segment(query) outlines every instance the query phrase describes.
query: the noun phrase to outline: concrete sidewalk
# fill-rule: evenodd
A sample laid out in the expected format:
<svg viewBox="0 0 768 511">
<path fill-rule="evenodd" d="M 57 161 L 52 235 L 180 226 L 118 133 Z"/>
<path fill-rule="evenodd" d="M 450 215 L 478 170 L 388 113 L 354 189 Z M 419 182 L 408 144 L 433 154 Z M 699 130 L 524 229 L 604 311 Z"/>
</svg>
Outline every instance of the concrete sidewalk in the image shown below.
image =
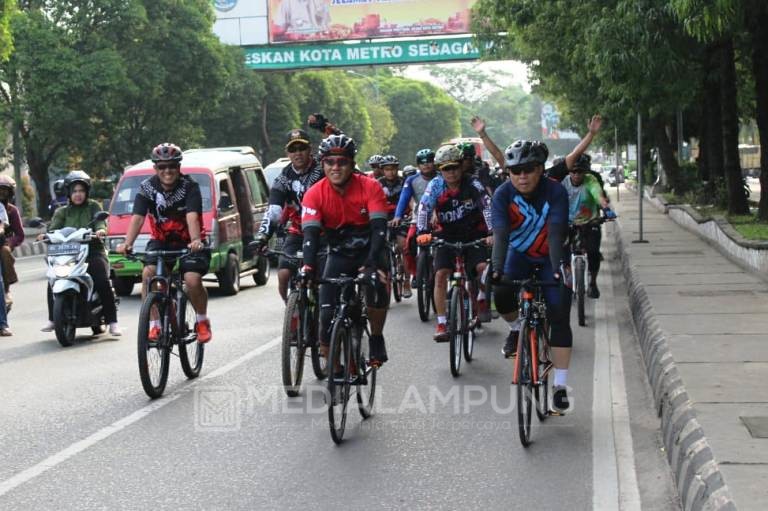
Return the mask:
<svg viewBox="0 0 768 511">
<path fill-rule="evenodd" d="M 613 204 L 619 216 L 616 238 L 630 289 L 632 312 L 643 350 L 650 381 L 659 407 L 667 453 L 685 509 L 728 509 L 761 510 L 768 509 L 768 284 L 759 276 L 743 269 L 698 236 L 680 227 L 646 201 L 644 205 L 644 244 L 633 243 L 638 237 L 638 199 L 636 194 L 622 190 L 620 203 L 615 201 L 615 189 L 611 189 Z"/>
</svg>

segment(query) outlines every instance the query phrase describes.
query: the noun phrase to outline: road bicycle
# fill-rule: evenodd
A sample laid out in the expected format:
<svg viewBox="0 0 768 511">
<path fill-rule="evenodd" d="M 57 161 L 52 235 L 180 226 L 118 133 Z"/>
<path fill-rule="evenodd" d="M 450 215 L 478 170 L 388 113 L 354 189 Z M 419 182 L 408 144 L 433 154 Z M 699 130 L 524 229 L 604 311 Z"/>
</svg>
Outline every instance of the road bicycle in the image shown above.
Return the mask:
<svg viewBox="0 0 768 511">
<path fill-rule="evenodd" d="M 472 282 L 468 277 L 465 266 L 464 251 L 469 248 L 485 246 L 485 240 L 478 240 L 471 242 L 449 242 L 438 238 L 431 243 L 434 247 L 445 247 L 454 250 L 454 269 L 450 277 L 447 298 L 448 305 L 447 316 L 450 364 L 451 373 L 455 378 L 460 375 L 462 356 L 468 362 L 472 362 L 475 336 L 475 330 L 479 325 L 477 319 L 475 303 L 472 291 Z"/>
<path fill-rule="evenodd" d="M 299 395 L 303 374 L 305 358 L 308 348 L 314 373 L 318 380 L 323 380 L 327 375 L 326 359 L 320 355 L 318 342 L 319 322 L 319 299 L 316 285 L 308 286 L 302 285 L 301 278 L 298 271 L 292 271 L 283 322 L 281 353 L 282 382 L 286 393 L 289 397 L 295 397 Z M 269 250 L 267 256 L 281 256 L 290 260 L 297 269 L 303 265 L 303 253 L 289 254 L 282 251 Z"/>
<path fill-rule="evenodd" d="M 531 425 L 533 401 L 536 401 L 536 413 L 540 421 L 544 421 L 549 415 L 560 415 L 550 409 L 549 403 L 552 387 L 550 376 L 553 367 L 549 342 L 549 327 L 543 289 L 550 287 L 561 287 L 562 283 L 555 281 L 540 281 L 536 276 L 541 268 L 535 268 L 532 278 L 523 280 L 503 280 L 495 285 L 510 286 L 520 286 L 520 295 L 519 317 L 521 321 L 521 327 L 518 338 L 517 349 L 513 367 L 512 384 L 516 385 L 518 429 L 520 441 L 525 448 L 531 444 Z"/>
<path fill-rule="evenodd" d="M 402 227 L 394 227 L 390 226 L 388 229 L 387 246 L 388 245 L 391 282 L 391 287 L 394 300 L 398 303 L 403 299 L 403 291 L 405 279 L 408 278 L 405 269 L 403 252 L 399 244 L 398 236 L 402 236 L 400 231 Z"/>
<path fill-rule="evenodd" d="M 588 265 L 588 256 L 586 246 L 586 240 L 589 231 L 596 227 L 598 227 L 607 220 L 603 217 L 584 224 L 571 226 L 570 239 L 571 264 L 572 274 L 572 289 L 576 298 L 578 322 L 579 326 L 586 326 L 585 305 L 586 286 Z"/>
<path fill-rule="evenodd" d="M 178 356 L 184 374 L 190 379 L 198 377 L 202 368 L 204 356 L 204 344 L 198 343 L 195 329 L 196 313 L 184 288 L 182 275 L 178 268 L 178 264 L 168 272 L 165 259 L 175 259 L 179 262 L 192 254 L 187 248 L 178 250 L 155 250 L 146 252 L 145 257 L 157 258 L 157 267 L 156 274 L 149 282 L 149 291 L 141 306 L 138 324 L 138 362 L 140 379 L 145 392 L 151 399 L 159 398 L 164 392 L 168 378 L 170 358 L 175 346 L 178 346 Z M 159 322 L 160 333 L 156 341 L 150 339 L 150 331 L 153 320 Z M 139 259 L 134 255 L 129 255 L 130 259 Z"/>
<path fill-rule="evenodd" d="M 336 286 L 337 303 L 332 321 L 328 365 L 328 392 L 326 396 L 330 434 L 334 442 L 338 445 L 342 442 L 346 424 L 348 403 L 352 392 L 356 394 L 359 412 L 364 420 L 372 416 L 376 386 L 377 366 L 369 364 L 369 347 L 362 342 L 363 334 L 370 336 L 365 298 L 365 287 L 375 285 L 368 276 L 320 279 L 319 283 Z"/>
</svg>

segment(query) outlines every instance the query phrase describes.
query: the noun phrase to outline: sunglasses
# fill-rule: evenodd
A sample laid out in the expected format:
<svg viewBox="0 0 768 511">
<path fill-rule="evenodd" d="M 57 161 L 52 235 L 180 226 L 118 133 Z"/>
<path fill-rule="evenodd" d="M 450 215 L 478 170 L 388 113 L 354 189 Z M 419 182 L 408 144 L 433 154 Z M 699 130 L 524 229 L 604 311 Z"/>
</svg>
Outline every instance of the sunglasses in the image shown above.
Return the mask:
<svg viewBox="0 0 768 511">
<path fill-rule="evenodd" d="M 327 157 L 322 160 L 324 164 L 326 164 L 332 167 L 337 165 L 341 167 L 347 166 L 351 164 L 352 160 L 348 158 L 344 157 Z"/>
<path fill-rule="evenodd" d="M 517 176 L 521 174 L 526 174 L 526 175 L 534 173 L 536 171 L 536 167 L 529 166 L 527 167 L 520 167 L 506 168 L 509 174 Z"/>
<path fill-rule="evenodd" d="M 310 147 L 309 145 L 305 144 L 293 144 L 286 148 L 288 153 L 292 153 L 305 151 L 309 149 Z"/>
<path fill-rule="evenodd" d="M 569 172 L 573 174 L 585 174 L 586 172 L 585 170 L 579 169 L 573 169 L 569 171 Z"/>
<path fill-rule="evenodd" d="M 453 172 L 461 170 L 459 165 L 448 165 L 450 166 L 445 166 L 440 168 L 441 173 L 442 172 Z"/>
<path fill-rule="evenodd" d="M 165 171 L 176 170 L 180 168 L 181 167 L 177 164 L 157 164 L 159 165 L 155 165 L 156 170 L 161 171 Z"/>
</svg>

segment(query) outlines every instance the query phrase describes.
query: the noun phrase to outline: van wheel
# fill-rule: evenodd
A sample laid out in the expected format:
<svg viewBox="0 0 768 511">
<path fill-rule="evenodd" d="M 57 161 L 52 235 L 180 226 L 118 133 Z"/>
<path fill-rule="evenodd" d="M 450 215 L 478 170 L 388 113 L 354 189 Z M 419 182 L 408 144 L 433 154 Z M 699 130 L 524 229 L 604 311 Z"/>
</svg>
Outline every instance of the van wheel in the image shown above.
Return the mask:
<svg viewBox="0 0 768 511">
<path fill-rule="evenodd" d="M 112 277 L 113 285 L 115 293 L 119 296 L 124 297 L 129 296 L 132 294 L 135 282 L 133 278 L 129 277 Z"/>
<path fill-rule="evenodd" d="M 219 272 L 217 274 L 219 285 L 222 292 L 226 295 L 234 295 L 239 292 L 240 284 L 240 273 L 239 262 L 236 254 L 230 253 L 227 257 L 227 261 L 224 268 Z"/>
<path fill-rule="evenodd" d="M 270 274 L 270 262 L 268 257 L 261 256 L 256 266 L 258 270 L 253 276 L 254 281 L 257 286 L 262 286 L 266 285 L 269 280 Z"/>
</svg>

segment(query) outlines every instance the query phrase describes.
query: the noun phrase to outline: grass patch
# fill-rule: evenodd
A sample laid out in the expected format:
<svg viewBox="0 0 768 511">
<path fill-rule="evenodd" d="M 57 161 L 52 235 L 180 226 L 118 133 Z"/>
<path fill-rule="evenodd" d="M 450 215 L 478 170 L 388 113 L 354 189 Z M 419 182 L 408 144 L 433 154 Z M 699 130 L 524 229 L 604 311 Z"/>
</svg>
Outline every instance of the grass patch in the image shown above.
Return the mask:
<svg viewBox="0 0 768 511">
<path fill-rule="evenodd" d="M 741 235 L 750 240 L 768 240 L 768 223 L 758 221 L 756 217 L 752 215 L 731 215 L 726 217 L 731 224 Z"/>
</svg>

